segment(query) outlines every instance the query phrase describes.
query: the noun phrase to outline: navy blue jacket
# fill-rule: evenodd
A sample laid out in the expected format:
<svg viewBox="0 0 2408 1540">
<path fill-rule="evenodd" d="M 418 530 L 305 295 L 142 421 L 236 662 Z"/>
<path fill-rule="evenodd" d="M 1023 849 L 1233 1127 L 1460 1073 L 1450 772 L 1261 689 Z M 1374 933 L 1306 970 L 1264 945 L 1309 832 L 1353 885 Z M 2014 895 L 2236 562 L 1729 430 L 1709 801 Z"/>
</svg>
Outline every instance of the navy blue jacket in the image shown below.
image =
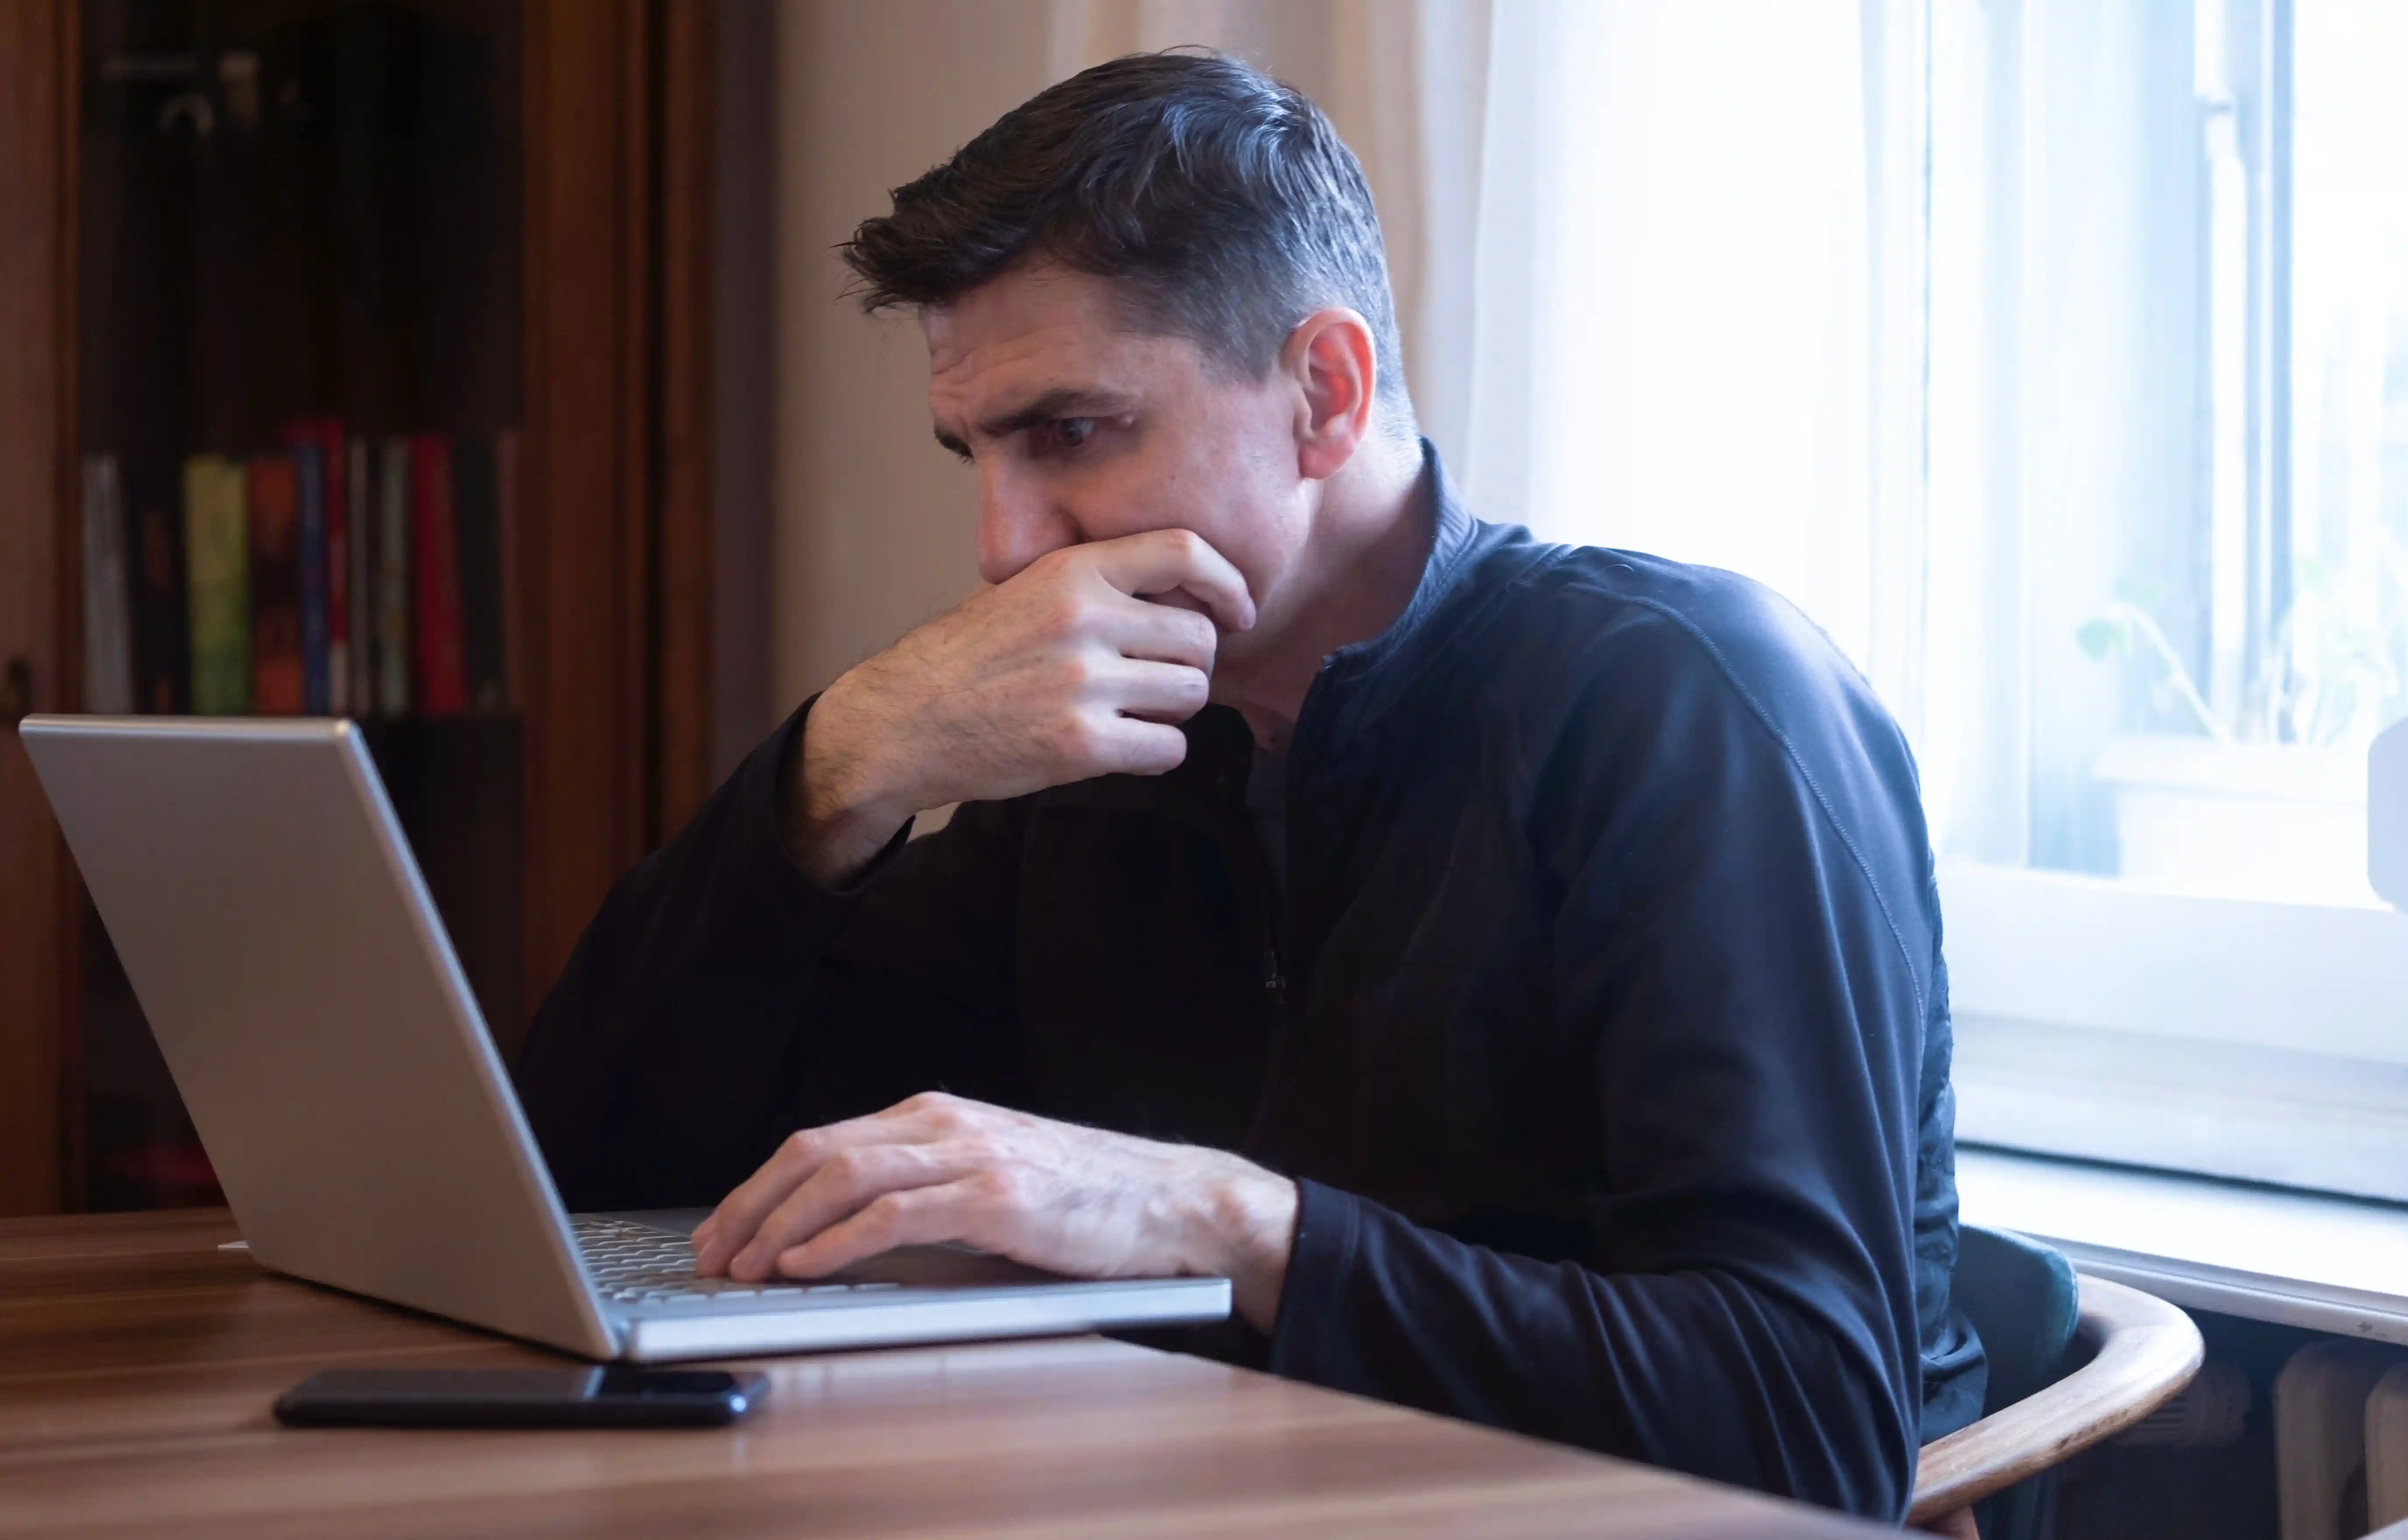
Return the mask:
<svg viewBox="0 0 2408 1540">
<path fill-rule="evenodd" d="M 1956 1245 L 1947 1001 L 1932 865 L 1909 748 L 1862 679 L 1793 607 L 1742 577 L 1620 552 L 1550 546 L 1465 514 L 1432 461 L 1435 543 L 1416 596 L 1385 634 L 1329 657 L 1305 700 L 1287 757 L 1285 900 L 1247 817 L 1248 728 L 1224 707 L 1191 721 L 1186 763 L 1162 778 L 1109 777 L 962 811 L 937 835 L 892 848 L 849 890 L 818 888 L 782 853 L 777 784 L 809 725 L 807 705 L 607 900 L 537 1019 L 519 1073 L 528 1116 L 572 1208 L 714 1203 L 795 1128 L 868 1111 L 933 1087 L 1100 1127 L 1230 1148 L 1300 1181 L 1301 1215 L 1274 1332 L 1252 1350 L 1273 1372 L 1873 1516 L 1903 1512 L 1919 1442 L 1971 1421 L 1983 1393 L 1981 1348 L 1947 1297 Z"/>
</svg>

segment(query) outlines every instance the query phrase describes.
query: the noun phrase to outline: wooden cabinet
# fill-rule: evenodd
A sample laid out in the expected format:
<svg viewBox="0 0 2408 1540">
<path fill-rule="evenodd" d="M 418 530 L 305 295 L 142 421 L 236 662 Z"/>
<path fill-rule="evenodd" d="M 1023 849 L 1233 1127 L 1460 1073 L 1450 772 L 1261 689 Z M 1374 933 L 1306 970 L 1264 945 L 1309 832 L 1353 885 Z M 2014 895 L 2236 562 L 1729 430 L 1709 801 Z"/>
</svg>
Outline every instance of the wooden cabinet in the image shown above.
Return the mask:
<svg viewBox="0 0 2408 1540">
<path fill-rule="evenodd" d="M 497 1038 L 509 1047 L 610 883 L 701 799 L 710 770 L 711 97 L 718 12 L 708 0 L 21 0 L 0 7 L 0 705 L 7 712 L 86 710 L 84 486 L 97 458 L 158 474 L 193 455 L 273 453 L 281 423 L 336 417 L 371 447 L 419 436 L 472 450 L 509 511 L 491 533 L 510 662 L 508 689 L 440 713 L 345 705 L 362 719 Z M 172 1122 L 172 1088 L 143 1090 L 146 1035 L 13 731 L 0 725 L 0 1215 L 205 1197 L 207 1172 L 174 1169 L 172 1143 L 136 1127 L 143 1094 Z M 245 133 L 274 152 L 245 163 Z"/>
</svg>

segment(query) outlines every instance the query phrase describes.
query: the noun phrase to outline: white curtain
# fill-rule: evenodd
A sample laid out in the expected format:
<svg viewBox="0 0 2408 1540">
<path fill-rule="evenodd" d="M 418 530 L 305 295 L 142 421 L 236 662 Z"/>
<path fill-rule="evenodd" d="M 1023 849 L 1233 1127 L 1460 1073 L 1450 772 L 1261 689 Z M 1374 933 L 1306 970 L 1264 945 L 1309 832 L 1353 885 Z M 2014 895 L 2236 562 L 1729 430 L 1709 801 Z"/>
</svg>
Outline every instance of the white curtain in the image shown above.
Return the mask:
<svg viewBox="0 0 2408 1540">
<path fill-rule="evenodd" d="M 1896 66 L 1914 57 L 1917 7 L 1869 0 L 1522 0 L 1496 11 L 1472 310 L 1475 396 L 1460 462 L 1473 504 L 1492 517 L 1522 517 L 1547 539 L 1630 548 L 1746 572 L 1798 601 L 1911 717 L 1915 689 L 1918 308 L 1911 280 L 1920 251 L 1913 78 Z"/>
<path fill-rule="evenodd" d="M 1364 160 L 1383 214 L 1416 407 L 1476 511 L 1567 542 L 1617 545 L 1742 570 L 1789 596 L 1824 626 L 1911 721 L 1919 681 L 1919 410 L 1920 114 L 1916 110 L 1917 0 L 1054 0 L 1052 47 L 1056 77 L 1130 50 L 1197 42 L 1242 55 L 1313 94 Z"/>
</svg>

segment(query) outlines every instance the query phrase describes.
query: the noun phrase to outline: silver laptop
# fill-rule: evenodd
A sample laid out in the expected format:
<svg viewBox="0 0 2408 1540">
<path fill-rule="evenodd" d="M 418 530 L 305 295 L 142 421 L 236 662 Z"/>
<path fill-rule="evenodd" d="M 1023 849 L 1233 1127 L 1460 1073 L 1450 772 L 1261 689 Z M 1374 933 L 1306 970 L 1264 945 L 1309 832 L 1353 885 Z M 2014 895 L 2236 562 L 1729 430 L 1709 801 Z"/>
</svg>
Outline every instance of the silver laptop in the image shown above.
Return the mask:
<svg viewBox="0 0 2408 1540">
<path fill-rule="evenodd" d="M 274 1270 L 600 1360 L 659 1360 L 1215 1320 L 1229 1313 L 1229 1284 L 1218 1277 L 1071 1281 L 953 1247 L 897 1250 L 834 1279 L 748 1285 L 694 1277 L 688 1235 L 708 1211 L 566 1216 L 357 728 L 345 721 L 29 716 L 20 732 L 255 1259 Z"/>
</svg>

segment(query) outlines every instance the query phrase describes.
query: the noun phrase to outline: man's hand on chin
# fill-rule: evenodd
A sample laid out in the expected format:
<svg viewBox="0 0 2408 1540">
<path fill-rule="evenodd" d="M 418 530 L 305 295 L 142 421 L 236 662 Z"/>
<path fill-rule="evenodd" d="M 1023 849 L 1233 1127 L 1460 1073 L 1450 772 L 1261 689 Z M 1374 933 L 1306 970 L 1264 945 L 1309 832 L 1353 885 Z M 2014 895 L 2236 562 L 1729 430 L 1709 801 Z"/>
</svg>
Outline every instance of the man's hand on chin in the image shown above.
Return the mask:
<svg viewBox="0 0 2408 1540">
<path fill-rule="evenodd" d="M 789 853 L 811 879 L 831 886 L 861 871 L 910 815 L 953 802 L 1005 799 L 1108 773 L 1161 774 L 1182 762 L 1186 741 L 1177 727 L 1207 704 L 1220 632 L 1250 629 L 1257 615 L 1242 574 L 1195 533 L 1164 529 L 1054 550 L 838 677 L 812 706 L 798 764 L 783 790 Z"/>
<path fill-rule="evenodd" d="M 895 1246 L 953 1241 L 1062 1274 L 1083 1277 L 1224 1275 L 1231 1279 L 1237 1312 L 1261 1331 L 1271 1331 L 1290 1252 L 1298 1200 L 1295 1183 L 1224 1151 L 1160 1143 L 1046 1119 L 939 1093 L 925 1093 L 868 1117 L 796 1132 L 694 1232 L 698 1272 L 751 1281 L 777 1275 L 816 1277 Z"/>
</svg>

